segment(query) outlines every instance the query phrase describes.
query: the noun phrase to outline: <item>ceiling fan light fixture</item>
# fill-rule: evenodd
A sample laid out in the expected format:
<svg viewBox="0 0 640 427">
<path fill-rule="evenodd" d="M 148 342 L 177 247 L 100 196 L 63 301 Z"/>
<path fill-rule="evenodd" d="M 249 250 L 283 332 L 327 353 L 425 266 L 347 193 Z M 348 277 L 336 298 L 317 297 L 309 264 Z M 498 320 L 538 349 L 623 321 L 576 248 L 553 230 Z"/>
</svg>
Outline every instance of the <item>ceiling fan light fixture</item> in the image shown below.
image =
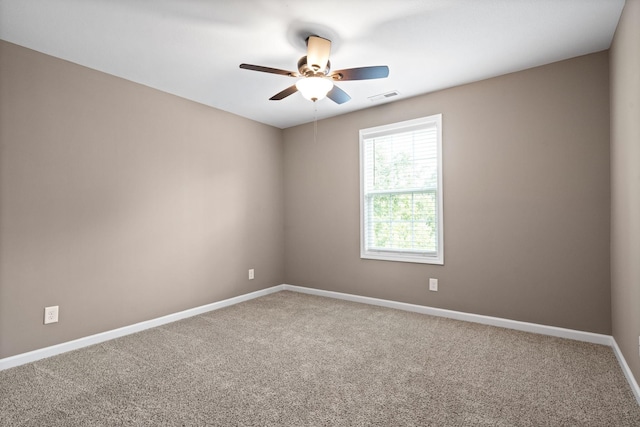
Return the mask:
<svg viewBox="0 0 640 427">
<path fill-rule="evenodd" d="M 296 88 L 300 91 L 304 98 L 314 102 L 325 98 L 327 94 L 333 87 L 333 82 L 327 78 L 319 77 L 307 77 L 296 82 Z"/>
</svg>

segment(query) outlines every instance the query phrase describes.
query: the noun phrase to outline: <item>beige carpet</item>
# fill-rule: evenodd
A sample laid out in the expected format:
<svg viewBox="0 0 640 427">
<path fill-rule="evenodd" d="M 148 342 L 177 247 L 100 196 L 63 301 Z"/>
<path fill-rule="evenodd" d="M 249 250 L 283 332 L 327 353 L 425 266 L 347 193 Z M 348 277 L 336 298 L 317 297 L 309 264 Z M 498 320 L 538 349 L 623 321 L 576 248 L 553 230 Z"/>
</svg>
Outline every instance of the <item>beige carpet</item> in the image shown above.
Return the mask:
<svg viewBox="0 0 640 427">
<path fill-rule="evenodd" d="M 640 426 L 640 410 L 610 348 L 585 343 L 290 292 L 281 292 L 122 338 L 0 372 L 0 426 L 206 426 L 369 426 Z"/>
</svg>

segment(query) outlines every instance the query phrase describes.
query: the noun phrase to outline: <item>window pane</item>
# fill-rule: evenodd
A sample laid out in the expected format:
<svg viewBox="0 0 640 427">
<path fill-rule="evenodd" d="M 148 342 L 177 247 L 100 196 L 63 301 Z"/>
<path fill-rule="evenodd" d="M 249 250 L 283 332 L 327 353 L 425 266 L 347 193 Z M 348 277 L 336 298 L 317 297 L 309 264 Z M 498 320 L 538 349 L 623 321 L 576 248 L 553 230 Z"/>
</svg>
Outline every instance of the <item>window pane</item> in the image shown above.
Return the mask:
<svg viewBox="0 0 640 427">
<path fill-rule="evenodd" d="M 412 198 L 412 194 L 405 194 L 401 195 L 397 195 L 391 196 L 392 211 L 390 214 L 390 218 L 393 220 L 409 220 L 409 221 L 413 219 Z"/>
<path fill-rule="evenodd" d="M 430 221 L 415 222 L 414 226 L 416 238 L 418 242 L 419 247 L 424 247 L 434 252 L 437 248 L 436 243 L 436 228 L 434 227 L 435 221 L 435 217 Z"/>
<path fill-rule="evenodd" d="M 390 196 L 386 195 L 378 195 L 372 197 L 373 203 L 373 220 L 386 220 L 389 216 L 390 209 L 391 205 L 390 200 Z"/>
<path fill-rule="evenodd" d="M 405 222 L 395 222 L 392 229 L 393 230 L 392 234 L 393 238 L 392 247 L 398 249 L 413 249 L 412 228 L 411 223 Z"/>
<path fill-rule="evenodd" d="M 377 248 L 383 248 L 391 246 L 391 227 L 390 223 L 386 222 L 376 222 L 374 226 L 374 238 L 375 238 L 373 246 Z"/>
<path fill-rule="evenodd" d="M 429 192 L 431 193 L 414 194 L 414 216 L 415 220 L 422 220 L 435 219 L 436 211 L 436 196 L 435 192 Z"/>
</svg>

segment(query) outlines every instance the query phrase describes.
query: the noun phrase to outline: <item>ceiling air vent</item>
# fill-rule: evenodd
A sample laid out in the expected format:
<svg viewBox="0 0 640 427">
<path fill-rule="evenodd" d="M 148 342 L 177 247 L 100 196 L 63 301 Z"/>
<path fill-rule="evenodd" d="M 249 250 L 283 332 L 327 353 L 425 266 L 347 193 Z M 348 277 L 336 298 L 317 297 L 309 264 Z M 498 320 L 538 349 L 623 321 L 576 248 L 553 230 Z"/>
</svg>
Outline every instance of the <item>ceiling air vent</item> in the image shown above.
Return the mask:
<svg viewBox="0 0 640 427">
<path fill-rule="evenodd" d="M 383 100 L 394 97 L 399 95 L 399 93 L 397 90 L 393 90 L 393 91 L 368 97 L 369 100 L 373 102 Z"/>
</svg>

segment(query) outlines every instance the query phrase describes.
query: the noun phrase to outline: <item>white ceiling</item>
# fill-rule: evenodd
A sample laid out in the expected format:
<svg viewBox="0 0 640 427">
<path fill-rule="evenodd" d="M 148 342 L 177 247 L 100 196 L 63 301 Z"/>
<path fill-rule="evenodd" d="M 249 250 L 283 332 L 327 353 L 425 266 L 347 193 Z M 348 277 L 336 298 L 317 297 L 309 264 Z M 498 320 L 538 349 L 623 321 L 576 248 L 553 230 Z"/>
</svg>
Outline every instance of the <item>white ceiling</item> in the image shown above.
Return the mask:
<svg viewBox="0 0 640 427">
<path fill-rule="evenodd" d="M 297 60 L 305 54 L 304 37 L 313 33 L 332 40 L 331 64 L 333 69 L 388 64 L 391 73 L 387 79 L 338 83 L 353 99 L 340 106 L 325 98 L 317 103 L 317 118 L 324 118 L 495 76 L 607 49 L 610 46 L 625 0 L 234 0 L 0 0 L 0 38 L 53 56 L 274 126 L 284 128 L 314 120 L 314 105 L 297 93 L 280 101 L 268 101 L 269 97 L 296 82 L 290 77 L 243 70 L 238 67 L 242 62 L 295 71 Z M 385 101 L 371 102 L 368 97 L 397 89 L 400 95 Z"/>
</svg>

